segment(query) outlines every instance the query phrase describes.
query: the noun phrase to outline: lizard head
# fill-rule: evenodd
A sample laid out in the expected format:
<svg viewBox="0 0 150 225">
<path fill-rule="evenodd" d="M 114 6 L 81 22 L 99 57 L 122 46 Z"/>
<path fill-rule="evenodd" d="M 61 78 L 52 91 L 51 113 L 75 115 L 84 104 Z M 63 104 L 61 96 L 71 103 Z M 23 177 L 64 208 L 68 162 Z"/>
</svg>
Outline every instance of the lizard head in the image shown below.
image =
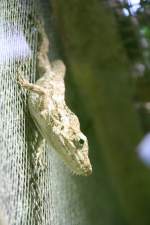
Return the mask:
<svg viewBox="0 0 150 225">
<path fill-rule="evenodd" d="M 71 162 L 70 166 L 73 172 L 74 173 L 78 175 L 82 175 L 86 176 L 91 175 L 92 171 L 92 167 L 88 156 L 88 142 L 86 136 L 80 131 L 76 132 L 78 131 L 74 130 L 72 135 L 70 139 L 67 144 L 68 145 L 68 149 L 70 153 L 70 155 L 69 157 L 71 158 L 70 163 L 72 160 L 72 164 Z"/>
<path fill-rule="evenodd" d="M 74 174 L 79 175 L 87 176 L 91 174 L 92 172 L 92 168 L 88 155 L 88 141 L 85 135 L 81 132 L 80 128 L 80 124 L 78 119 L 76 115 L 72 113 L 68 108 L 67 111 L 61 111 L 61 114 L 59 114 L 59 125 L 55 127 L 55 133 L 57 133 L 58 140 L 57 143 L 57 150 L 59 146 L 59 150 L 60 149 L 59 153 L 63 159 L 65 163 L 71 170 Z"/>
</svg>

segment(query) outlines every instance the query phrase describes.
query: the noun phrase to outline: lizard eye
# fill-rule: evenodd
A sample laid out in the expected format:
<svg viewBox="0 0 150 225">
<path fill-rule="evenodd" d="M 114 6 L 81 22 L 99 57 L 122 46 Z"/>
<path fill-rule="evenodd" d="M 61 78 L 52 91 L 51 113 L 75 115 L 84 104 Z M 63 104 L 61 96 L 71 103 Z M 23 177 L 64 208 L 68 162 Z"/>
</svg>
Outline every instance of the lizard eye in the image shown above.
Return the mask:
<svg viewBox="0 0 150 225">
<path fill-rule="evenodd" d="M 83 139 L 79 139 L 79 143 L 82 147 L 84 143 L 84 140 Z"/>
<path fill-rule="evenodd" d="M 73 140 L 74 144 L 77 148 L 82 148 L 84 144 L 84 140 L 80 138 L 81 139 L 75 139 Z"/>
</svg>

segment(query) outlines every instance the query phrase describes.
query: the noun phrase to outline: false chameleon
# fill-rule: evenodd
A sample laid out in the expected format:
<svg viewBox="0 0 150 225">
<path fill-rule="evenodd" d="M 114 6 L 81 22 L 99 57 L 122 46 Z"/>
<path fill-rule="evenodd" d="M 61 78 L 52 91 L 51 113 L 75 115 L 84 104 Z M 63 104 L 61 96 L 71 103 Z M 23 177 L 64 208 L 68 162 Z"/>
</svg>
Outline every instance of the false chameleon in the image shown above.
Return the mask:
<svg viewBox="0 0 150 225">
<path fill-rule="evenodd" d="M 71 170 L 74 174 L 87 176 L 92 173 L 92 169 L 90 161 L 88 155 L 88 142 L 86 136 L 82 133 L 80 129 L 80 125 L 79 121 L 77 117 L 67 106 L 65 102 L 65 87 L 64 83 L 65 67 L 64 63 L 60 60 L 50 62 L 47 54 L 49 47 L 49 42 L 44 30 L 40 29 L 42 30 L 39 34 L 41 39 L 41 43 L 37 53 L 38 69 L 42 75 L 36 82 L 35 84 L 32 84 L 20 76 L 18 74 L 18 83 L 24 88 L 30 91 L 28 98 L 28 104 L 30 113 L 38 129 L 42 136 L 52 148 L 56 150 L 65 163 Z"/>
</svg>

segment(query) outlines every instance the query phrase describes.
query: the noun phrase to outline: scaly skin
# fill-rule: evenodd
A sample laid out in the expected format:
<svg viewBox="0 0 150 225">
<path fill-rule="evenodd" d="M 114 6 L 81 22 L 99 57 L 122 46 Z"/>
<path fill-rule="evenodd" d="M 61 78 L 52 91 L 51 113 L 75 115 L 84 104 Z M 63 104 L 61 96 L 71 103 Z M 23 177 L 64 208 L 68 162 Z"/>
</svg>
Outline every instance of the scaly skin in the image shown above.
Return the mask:
<svg viewBox="0 0 150 225">
<path fill-rule="evenodd" d="M 47 55 L 48 51 L 49 41 L 41 24 L 39 33 L 41 40 L 37 54 L 38 64 L 38 69 L 42 74 L 41 78 L 34 84 L 29 83 L 28 81 L 24 79 L 19 76 L 18 81 L 22 87 L 23 87 L 31 91 L 30 92 L 28 99 L 29 110 L 34 121 L 43 138 L 45 138 L 48 144 L 57 152 L 74 174 L 86 176 L 90 175 L 92 173 L 92 169 L 90 161 L 88 157 L 88 142 L 86 136 L 82 133 L 80 129 L 80 125 L 79 121 L 77 117 L 67 106 L 65 102 L 65 89 L 64 80 L 65 70 L 65 66 L 61 60 L 57 60 L 51 63 L 50 62 Z"/>
</svg>

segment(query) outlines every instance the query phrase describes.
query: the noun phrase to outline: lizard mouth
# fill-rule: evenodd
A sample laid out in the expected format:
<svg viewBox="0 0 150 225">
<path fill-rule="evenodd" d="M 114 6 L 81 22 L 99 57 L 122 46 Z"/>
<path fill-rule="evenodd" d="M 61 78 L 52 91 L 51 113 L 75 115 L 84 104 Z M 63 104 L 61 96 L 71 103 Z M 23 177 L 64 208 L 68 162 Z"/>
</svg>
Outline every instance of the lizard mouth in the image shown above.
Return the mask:
<svg viewBox="0 0 150 225">
<path fill-rule="evenodd" d="M 69 167 L 73 174 L 83 176 L 88 176 L 92 174 L 92 167 L 90 161 L 88 157 L 88 153 L 87 151 L 83 152 L 84 151 L 80 152 L 80 150 L 74 154 L 73 153 L 67 157 L 64 158 L 65 164 Z"/>
<path fill-rule="evenodd" d="M 87 168 L 86 168 L 83 173 L 80 173 L 76 175 L 86 176 L 90 176 L 92 173 L 92 167 L 91 166 Z"/>
<path fill-rule="evenodd" d="M 90 165 L 85 171 L 84 175 L 86 176 L 90 176 L 92 173 L 92 166 Z"/>
<path fill-rule="evenodd" d="M 76 166 L 76 164 L 74 164 L 74 169 L 70 164 L 70 168 L 73 174 L 81 176 L 90 176 L 92 173 L 92 168 L 91 164 L 89 160 L 84 161 L 86 162 L 82 161 L 82 163 L 80 160 L 80 165 L 78 162 Z"/>
<path fill-rule="evenodd" d="M 78 170 L 76 171 L 72 171 L 73 174 L 79 176 L 90 176 L 92 173 L 92 169 L 91 165 L 89 166 L 86 168 L 85 167 L 83 171 L 79 170 L 81 171 Z"/>
</svg>

